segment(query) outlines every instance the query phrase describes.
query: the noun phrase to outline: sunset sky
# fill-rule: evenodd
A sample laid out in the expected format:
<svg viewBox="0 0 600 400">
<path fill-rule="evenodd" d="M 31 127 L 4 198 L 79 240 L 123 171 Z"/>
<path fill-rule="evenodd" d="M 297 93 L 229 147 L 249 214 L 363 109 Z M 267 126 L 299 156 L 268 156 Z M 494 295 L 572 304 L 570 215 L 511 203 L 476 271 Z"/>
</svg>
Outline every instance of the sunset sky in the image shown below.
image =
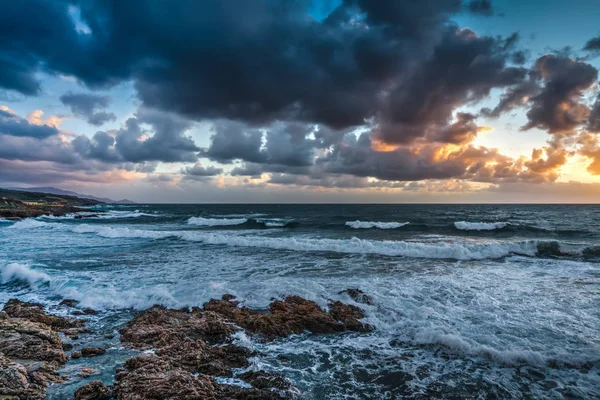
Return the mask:
<svg viewBox="0 0 600 400">
<path fill-rule="evenodd" d="M 363 0 L 179 0 L 77 1 L 7 0 L 0 15 L 0 187 L 53 186 L 99 196 L 149 202 L 600 202 L 600 1 L 474 0 L 371 1 Z"/>
</svg>

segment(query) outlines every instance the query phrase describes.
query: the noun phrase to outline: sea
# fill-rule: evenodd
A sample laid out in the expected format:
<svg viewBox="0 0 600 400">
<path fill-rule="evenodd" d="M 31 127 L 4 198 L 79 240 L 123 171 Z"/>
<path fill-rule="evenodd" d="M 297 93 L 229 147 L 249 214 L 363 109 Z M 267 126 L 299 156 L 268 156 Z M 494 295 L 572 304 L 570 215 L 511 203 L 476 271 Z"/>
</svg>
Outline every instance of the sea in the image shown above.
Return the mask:
<svg viewBox="0 0 600 400">
<path fill-rule="evenodd" d="M 298 294 L 326 308 L 332 299 L 361 306 L 374 332 L 319 335 L 306 333 L 266 343 L 240 332 L 235 342 L 258 351 L 251 368 L 281 373 L 296 385 L 300 399 L 600 399 L 600 206 L 596 205 L 238 205 L 103 205 L 86 211 L 82 220 L 73 216 L 27 219 L 15 223 L 0 219 L 0 305 L 12 298 L 44 303 L 52 313 L 67 313 L 66 308 L 56 306 L 63 298 L 75 299 L 99 312 L 86 318 L 96 333 L 90 340 L 109 349 L 106 354 L 92 360 L 100 374 L 49 388 L 48 399 L 69 398 L 77 387 L 95 378 L 111 384 L 116 368 L 136 352 L 124 348 L 114 334 L 135 312 L 157 304 L 176 308 L 196 306 L 227 293 L 237 296 L 243 306 L 264 310 L 272 300 Z M 373 298 L 373 305 L 359 304 L 341 291 L 356 287 Z M 76 369 L 90 360 L 71 360 L 65 367 L 65 374 Z"/>
</svg>

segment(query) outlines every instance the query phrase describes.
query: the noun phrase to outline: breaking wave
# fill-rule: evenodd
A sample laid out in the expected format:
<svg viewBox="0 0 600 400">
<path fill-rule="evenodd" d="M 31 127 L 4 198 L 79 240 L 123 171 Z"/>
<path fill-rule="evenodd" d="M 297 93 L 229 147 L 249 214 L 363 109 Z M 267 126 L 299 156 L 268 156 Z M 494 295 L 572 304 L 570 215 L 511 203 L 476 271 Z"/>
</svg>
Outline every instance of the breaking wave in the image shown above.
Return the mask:
<svg viewBox="0 0 600 400">
<path fill-rule="evenodd" d="M 18 263 L 11 263 L 4 266 L 0 271 L 1 283 L 4 284 L 14 281 L 20 281 L 28 283 L 31 286 L 37 286 L 50 281 L 50 277 L 45 273 L 33 269 L 27 265 Z"/>
<path fill-rule="evenodd" d="M 174 238 L 213 245 L 222 245 L 296 251 L 374 254 L 422 258 L 468 260 L 501 258 L 512 254 L 528 256 L 536 256 L 541 248 L 547 253 L 553 246 L 548 247 L 548 242 L 534 240 L 507 242 L 467 243 L 428 243 L 401 241 L 379 241 L 354 238 L 350 239 L 328 239 L 281 237 L 276 238 L 189 231 L 159 231 L 132 229 L 121 227 L 117 228 L 85 225 L 80 225 L 72 230 L 77 233 L 92 233 L 102 237 L 111 238 L 134 238 L 157 239 Z M 557 243 L 555 251 L 560 252 L 560 247 Z"/>
<path fill-rule="evenodd" d="M 475 222 L 459 221 L 454 223 L 456 228 L 462 230 L 475 230 L 479 231 L 484 230 L 492 230 L 501 229 L 505 228 L 508 224 L 507 222 L 494 222 L 490 223 L 482 222 Z"/>
<path fill-rule="evenodd" d="M 361 221 L 358 220 L 354 221 L 349 221 L 344 224 L 350 228 L 357 229 L 369 229 L 373 228 L 382 229 L 396 229 L 404 226 L 409 224 L 409 222 L 399 223 L 401 222 L 383 222 Z"/>
<path fill-rule="evenodd" d="M 289 219 L 276 218 L 266 219 L 265 219 L 258 218 L 254 220 L 259 224 L 261 224 L 267 227 L 284 227 L 293 222 L 293 220 Z"/>
<path fill-rule="evenodd" d="M 245 223 L 249 220 L 246 218 L 210 218 L 196 217 L 192 217 L 188 219 L 188 224 L 192 225 L 205 226 L 229 226 L 240 225 Z"/>
</svg>

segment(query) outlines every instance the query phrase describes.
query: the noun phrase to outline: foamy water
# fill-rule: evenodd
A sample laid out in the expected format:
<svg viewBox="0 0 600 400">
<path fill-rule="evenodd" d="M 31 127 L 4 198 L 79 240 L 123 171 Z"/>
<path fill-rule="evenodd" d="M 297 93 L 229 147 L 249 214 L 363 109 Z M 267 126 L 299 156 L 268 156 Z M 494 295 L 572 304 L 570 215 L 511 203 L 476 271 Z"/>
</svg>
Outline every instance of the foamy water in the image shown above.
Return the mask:
<svg viewBox="0 0 600 400">
<path fill-rule="evenodd" d="M 520 206 L 491 207 L 427 206 L 139 206 L 135 208 L 111 209 L 111 217 L 35 219 L 0 224 L 0 303 L 12 297 L 55 305 L 62 298 L 72 298 L 101 311 L 94 321 L 103 330 L 129 317 L 129 308 L 143 309 L 157 303 L 172 307 L 195 306 L 228 292 L 237 296 L 247 306 L 264 309 L 272 299 L 297 294 L 326 307 L 332 299 L 363 306 L 374 332 L 366 334 L 300 335 L 270 343 L 259 342 L 241 332 L 235 341 L 260 351 L 251 367 L 281 372 L 294 381 L 306 399 L 378 398 L 600 398 L 600 237 L 595 234 L 597 223 L 593 207 L 557 209 Z M 108 382 L 123 356 L 118 347 L 96 360 L 107 372 L 100 377 Z M 373 297 L 373 305 L 358 304 L 340 291 L 356 287 Z M 360 229 L 347 224 L 357 221 Z"/>
</svg>

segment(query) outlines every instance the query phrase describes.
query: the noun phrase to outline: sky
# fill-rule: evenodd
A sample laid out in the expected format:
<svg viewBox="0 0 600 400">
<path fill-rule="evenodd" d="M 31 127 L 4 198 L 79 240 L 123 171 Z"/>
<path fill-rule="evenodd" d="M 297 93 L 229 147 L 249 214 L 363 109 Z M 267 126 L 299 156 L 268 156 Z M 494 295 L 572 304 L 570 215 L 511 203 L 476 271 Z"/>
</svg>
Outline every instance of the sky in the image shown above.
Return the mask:
<svg viewBox="0 0 600 400">
<path fill-rule="evenodd" d="M 57 187 L 85 194 L 140 202 L 179 203 L 403 203 L 407 202 L 600 203 L 600 2 L 596 0 L 421 0 L 224 0 L 127 0 L 0 0 L 0 187 Z"/>
</svg>

